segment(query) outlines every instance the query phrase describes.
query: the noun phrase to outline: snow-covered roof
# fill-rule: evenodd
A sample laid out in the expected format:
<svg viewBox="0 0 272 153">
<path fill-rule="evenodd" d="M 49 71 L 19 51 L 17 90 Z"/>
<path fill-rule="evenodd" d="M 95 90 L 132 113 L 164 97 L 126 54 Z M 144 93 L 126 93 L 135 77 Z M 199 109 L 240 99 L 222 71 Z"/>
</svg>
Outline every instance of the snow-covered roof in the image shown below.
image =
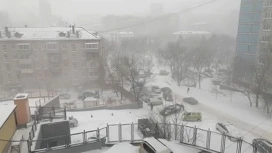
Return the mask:
<svg viewBox="0 0 272 153">
<path fill-rule="evenodd" d="M 1 104 L 0 102 L 0 129 L 1 129 L 3 125 L 6 121 L 10 115 L 14 110 L 16 106 L 17 105 L 11 104 Z"/>
<path fill-rule="evenodd" d="M 10 33 L 10 38 L 7 37 L 6 30 L 4 29 L 0 29 L 1 34 L 0 41 L 13 40 L 69 40 L 71 39 L 76 40 L 80 39 L 87 40 L 92 40 L 101 39 L 101 36 L 98 35 L 94 32 L 85 30 L 84 28 L 79 27 L 75 27 L 74 33 L 72 32 L 72 28 L 68 27 L 48 27 L 44 28 L 7 28 Z M 69 32 L 69 36 L 68 38 L 68 34 Z"/>
<path fill-rule="evenodd" d="M 16 95 L 14 99 L 15 100 L 20 100 L 28 98 L 28 94 L 26 93 L 20 93 Z"/>
<path fill-rule="evenodd" d="M 170 149 L 167 148 L 167 147 L 158 140 L 153 137 L 148 137 L 150 138 L 145 138 L 144 141 L 145 141 L 153 147 L 156 151 L 157 152 L 165 152 Z"/>
<path fill-rule="evenodd" d="M 213 33 L 206 31 L 179 31 L 172 34 L 176 35 L 210 35 Z"/>
</svg>

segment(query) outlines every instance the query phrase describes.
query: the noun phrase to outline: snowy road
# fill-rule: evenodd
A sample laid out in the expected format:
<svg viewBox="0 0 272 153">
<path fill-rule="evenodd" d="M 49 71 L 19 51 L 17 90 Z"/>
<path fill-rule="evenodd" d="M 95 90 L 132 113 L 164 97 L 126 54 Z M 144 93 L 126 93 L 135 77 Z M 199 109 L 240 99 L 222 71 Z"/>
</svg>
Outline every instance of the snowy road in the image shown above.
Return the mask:
<svg viewBox="0 0 272 153">
<path fill-rule="evenodd" d="M 175 82 L 173 82 L 170 76 L 161 76 L 157 75 L 155 79 L 151 84 L 155 84 L 161 87 L 167 86 L 171 88 L 174 94 L 181 102 L 184 97 L 189 96 L 195 97 L 199 101 L 199 105 L 189 106 L 195 111 L 199 111 L 207 113 L 210 116 L 217 118 L 216 120 L 229 122 L 233 124 L 237 127 L 246 132 L 245 136 L 249 138 L 246 140 L 250 141 L 254 138 L 260 138 L 260 137 L 272 140 L 272 124 L 271 119 L 268 119 L 260 114 L 260 112 L 256 112 L 250 110 L 246 110 L 248 105 L 242 104 L 234 104 L 238 101 L 239 102 L 243 100 L 241 96 L 233 97 L 233 103 L 229 103 L 225 102 L 230 97 L 222 96 L 215 100 L 214 97 L 210 91 L 211 85 L 204 82 L 202 89 L 192 88 L 189 94 L 186 93 L 186 87 L 181 87 L 177 86 Z M 245 106 L 245 108 L 241 107 Z M 224 92 L 226 91 L 221 91 Z"/>
</svg>

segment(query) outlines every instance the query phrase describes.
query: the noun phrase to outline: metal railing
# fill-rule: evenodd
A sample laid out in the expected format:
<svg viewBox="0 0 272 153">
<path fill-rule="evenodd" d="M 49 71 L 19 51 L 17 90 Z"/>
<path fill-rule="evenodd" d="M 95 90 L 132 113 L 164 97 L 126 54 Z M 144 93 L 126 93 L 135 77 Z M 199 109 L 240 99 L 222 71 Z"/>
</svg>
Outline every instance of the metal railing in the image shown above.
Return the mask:
<svg viewBox="0 0 272 153">
<path fill-rule="evenodd" d="M 222 135 L 221 133 L 215 132 L 208 130 L 182 125 L 167 123 L 155 123 L 155 131 L 153 136 L 156 138 L 161 138 L 173 141 L 177 141 L 182 144 L 192 146 L 192 147 L 217 153 L 250 153 L 254 152 L 252 144 L 246 142 L 241 138 L 232 137 L 227 135 Z M 105 127 L 99 128 L 89 131 L 85 131 L 68 135 L 47 138 L 45 139 L 33 140 L 29 139 L 27 144 L 32 144 L 33 141 L 45 143 L 45 147 L 41 148 L 31 151 L 32 152 L 39 152 L 47 150 L 51 150 L 62 149 L 66 148 L 85 144 L 90 143 L 95 143 L 99 142 L 104 143 L 113 144 L 121 142 L 139 143 L 143 141 L 144 137 L 140 132 L 138 128 L 138 123 L 131 123 L 129 124 L 109 124 Z M 62 141 L 60 145 L 56 146 L 52 143 L 57 139 Z"/>
</svg>

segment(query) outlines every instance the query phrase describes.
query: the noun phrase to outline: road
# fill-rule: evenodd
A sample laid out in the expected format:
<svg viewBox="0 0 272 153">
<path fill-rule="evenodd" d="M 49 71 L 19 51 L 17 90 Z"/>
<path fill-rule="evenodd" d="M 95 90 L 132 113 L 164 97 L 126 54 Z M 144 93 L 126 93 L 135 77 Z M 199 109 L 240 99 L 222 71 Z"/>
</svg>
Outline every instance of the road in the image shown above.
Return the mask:
<svg viewBox="0 0 272 153">
<path fill-rule="evenodd" d="M 220 120 L 221 120 L 229 122 L 233 124 L 244 131 L 246 131 L 252 135 L 257 138 L 262 136 L 262 138 L 265 138 L 269 140 L 272 140 L 272 127 L 269 129 L 265 130 L 261 128 L 258 127 L 258 125 L 263 123 L 265 122 L 269 122 L 269 118 L 268 120 L 261 121 L 256 125 L 249 124 L 232 116 L 229 115 L 210 107 L 207 105 L 200 103 L 197 105 L 191 106 L 195 109 L 204 112 L 209 113 L 207 114 L 215 116 Z M 176 92 L 174 91 L 173 93 L 177 96 L 178 99 L 182 99 L 185 98 L 181 96 Z M 241 115 L 243 115 L 242 113 Z"/>
</svg>

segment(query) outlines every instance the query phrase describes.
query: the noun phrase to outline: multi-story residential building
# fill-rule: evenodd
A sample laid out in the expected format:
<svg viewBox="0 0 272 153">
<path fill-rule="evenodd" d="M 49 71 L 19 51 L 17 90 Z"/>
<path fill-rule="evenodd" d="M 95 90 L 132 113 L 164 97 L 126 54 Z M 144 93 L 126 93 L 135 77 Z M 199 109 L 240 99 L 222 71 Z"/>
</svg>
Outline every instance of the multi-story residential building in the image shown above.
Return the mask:
<svg viewBox="0 0 272 153">
<path fill-rule="evenodd" d="M 258 54 L 260 50 L 262 50 L 263 45 L 263 41 L 267 41 L 268 40 L 266 35 L 268 34 L 267 29 L 271 26 L 271 22 L 267 21 L 267 10 L 270 9 L 272 2 L 271 0 L 241 0 L 239 23 L 237 39 L 236 52 L 236 60 L 237 64 L 235 65 L 236 71 L 236 77 L 244 78 L 246 80 L 253 80 L 252 70 L 252 66 L 258 62 Z M 270 12 L 268 17 L 271 18 Z"/>
<path fill-rule="evenodd" d="M 93 32 L 90 32 L 82 28 L 77 28 L 73 27 L 67 27 L 61 28 L 57 27 L 41 28 L 7 28 L 0 30 L 0 84 L 7 88 L 13 88 L 22 86 L 36 88 L 46 87 L 47 88 L 61 88 L 84 85 L 88 85 L 91 86 L 98 83 L 100 71 L 100 59 L 102 56 L 103 46 L 102 41 L 102 37 Z"/>
</svg>

